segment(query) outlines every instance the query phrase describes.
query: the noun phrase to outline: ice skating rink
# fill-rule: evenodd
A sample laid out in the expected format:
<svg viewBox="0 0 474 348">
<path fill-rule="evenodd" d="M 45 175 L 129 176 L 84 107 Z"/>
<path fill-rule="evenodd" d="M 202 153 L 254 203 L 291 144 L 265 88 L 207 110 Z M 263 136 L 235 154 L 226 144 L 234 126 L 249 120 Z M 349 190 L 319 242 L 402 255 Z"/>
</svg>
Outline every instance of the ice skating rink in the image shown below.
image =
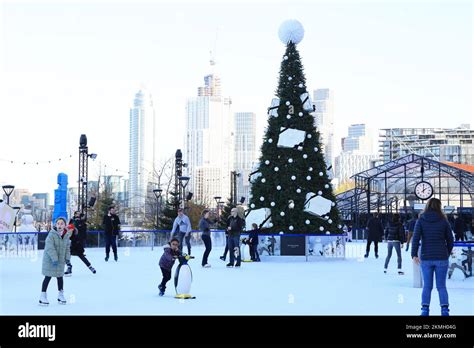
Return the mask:
<svg viewBox="0 0 474 348">
<path fill-rule="evenodd" d="M 364 259 L 365 243 L 347 243 L 347 259 L 313 260 L 307 263 L 303 257 L 262 256 L 261 263 L 243 263 L 240 269 L 227 269 L 219 257 L 222 253 L 222 247 L 214 248 L 210 255 L 211 268 L 201 268 L 202 247 L 196 247 L 191 251 L 197 258 L 190 261 L 193 274 L 192 294 L 197 298 L 192 300 L 179 300 L 174 298 L 175 292 L 172 280 L 168 284 L 165 296 L 159 298 L 157 286 L 161 280 L 161 271 L 157 265 L 163 248 L 119 248 L 119 261 L 104 262 L 104 249 L 91 248 L 86 250 L 86 255 L 98 271 L 93 275 L 77 257 L 72 257 L 73 276 L 65 279 L 65 294 L 68 305 L 57 305 L 57 290 L 55 278 L 51 281 L 48 291 L 49 307 L 40 307 L 38 303 L 42 279 L 41 270 L 42 251 L 19 256 L 4 254 L 0 256 L 0 315 L 7 315 L 419 315 L 421 289 L 413 287 L 413 268 L 409 252 L 402 251 L 404 276 L 397 275 L 396 264 L 396 253 L 392 256 L 388 274 L 383 274 L 383 264 L 386 253 L 386 243 L 380 244 L 379 259 L 375 259 L 373 251 L 368 259 Z M 466 278 L 458 269 L 447 283 L 450 300 L 451 315 L 474 315 L 474 277 Z M 439 315 L 438 292 L 433 288 L 431 311 L 432 315 Z"/>
</svg>

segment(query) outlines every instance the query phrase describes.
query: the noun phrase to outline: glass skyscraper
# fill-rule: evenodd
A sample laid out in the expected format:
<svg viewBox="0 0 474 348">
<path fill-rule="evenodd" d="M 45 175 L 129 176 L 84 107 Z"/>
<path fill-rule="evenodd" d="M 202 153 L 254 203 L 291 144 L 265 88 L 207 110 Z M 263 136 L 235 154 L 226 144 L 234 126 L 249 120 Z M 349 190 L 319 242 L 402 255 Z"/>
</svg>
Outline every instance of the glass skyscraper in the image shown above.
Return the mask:
<svg viewBox="0 0 474 348">
<path fill-rule="evenodd" d="M 130 126 L 129 149 L 129 198 L 130 218 L 129 223 L 133 224 L 137 222 L 142 221 L 144 216 L 148 182 L 153 182 L 153 176 L 155 164 L 155 112 L 153 106 L 152 95 L 141 90 L 135 96 L 133 107 L 130 111 Z"/>
</svg>

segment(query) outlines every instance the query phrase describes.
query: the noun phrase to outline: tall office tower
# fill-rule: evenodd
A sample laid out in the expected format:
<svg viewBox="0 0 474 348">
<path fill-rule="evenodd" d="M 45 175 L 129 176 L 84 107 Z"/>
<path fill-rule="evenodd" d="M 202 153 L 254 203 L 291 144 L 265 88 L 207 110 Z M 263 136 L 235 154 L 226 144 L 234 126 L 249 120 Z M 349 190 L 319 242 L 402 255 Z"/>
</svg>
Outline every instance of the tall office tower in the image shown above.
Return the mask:
<svg viewBox="0 0 474 348">
<path fill-rule="evenodd" d="M 348 136 L 342 139 L 342 152 L 353 152 L 355 151 L 360 153 L 369 154 L 373 154 L 373 139 L 371 133 L 367 129 L 365 124 L 354 124 L 349 126 L 348 131 Z"/>
<path fill-rule="evenodd" d="M 248 202 L 250 190 L 250 184 L 248 180 L 249 175 L 251 172 L 253 163 L 256 159 L 256 115 L 252 112 L 237 112 L 234 114 L 235 144 L 234 165 L 234 169 L 239 175 L 237 178 L 237 201 L 244 197 L 246 202 Z"/>
<path fill-rule="evenodd" d="M 336 157 L 334 162 L 335 176 L 337 179 L 337 185 L 348 181 L 351 176 L 362 171 L 369 169 L 377 158 L 376 154 L 373 150 L 372 137 L 370 132 L 367 128 L 365 124 L 354 124 L 349 126 L 348 131 L 348 136 L 343 138 L 341 142 L 342 148 L 342 152 Z"/>
<path fill-rule="evenodd" d="M 216 74 L 212 73 L 205 76 L 204 81 L 204 86 L 198 88 L 198 96 L 189 98 L 186 107 L 186 132 L 184 156 L 184 161 L 187 165 L 188 174 L 191 178 L 188 184 L 187 191 L 193 192 L 195 201 L 208 205 L 215 204 L 213 196 L 221 196 L 224 200 L 230 196 L 230 172 L 233 168 L 234 163 L 233 126 L 231 108 L 232 102 L 230 98 L 221 97 L 220 79 Z"/>
<path fill-rule="evenodd" d="M 140 90 L 135 96 L 133 107 L 130 111 L 129 164 L 129 209 L 130 207 L 129 223 L 134 224 L 143 221 L 147 194 L 147 187 L 149 182 L 153 182 L 153 175 L 155 164 L 155 128 L 156 124 L 155 113 L 153 106 L 152 95 L 144 91 Z"/>
<path fill-rule="evenodd" d="M 329 89 L 316 89 L 314 93 L 313 103 L 315 107 L 314 117 L 315 119 L 315 125 L 321 136 L 321 143 L 323 144 L 323 148 L 326 164 L 329 166 L 333 164 L 335 155 L 334 132 L 334 107 L 333 92 Z"/>
</svg>

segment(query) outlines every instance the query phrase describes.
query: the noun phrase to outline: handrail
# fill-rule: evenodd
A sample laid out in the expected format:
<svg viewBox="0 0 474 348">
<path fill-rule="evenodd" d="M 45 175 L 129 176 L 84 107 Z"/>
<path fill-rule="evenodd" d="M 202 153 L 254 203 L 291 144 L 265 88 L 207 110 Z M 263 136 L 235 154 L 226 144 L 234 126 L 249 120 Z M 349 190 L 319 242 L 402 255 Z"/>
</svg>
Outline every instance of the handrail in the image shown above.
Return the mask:
<svg viewBox="0 0 474 348">
<path fill-rule="evenodd" d="M 347 236 L 346 232 L 339 234 L 294 234 L 296 233 L 290 234 L 271 234 L 259 233 L 258 236 L 319 236 L 324 236 L 329 237 L 333 236 L 334 237 Z M 130 233 L 164 233 L 171 232 L 171 230 L 128 230 L 119 232 L 123 233 L 125 232 Z M 0 236 L 3 235 L 9 235 L 14 234 L 12 235 L 33 234 L 48 234 L 50 231 L 40 231 L 42 232 L 35 231 L 30 232 L 0 232 Z M 103 230 L 92 230 L 86 232 L 96 234 L 106 232 Z M 221 233 L 226 231 L 224 230 L 212 230 L 208 232 L 219 232 Z M 240 235 L 247 235 L 250 233 L 244 230 Z M 203 232 L 200 230 L 193 230 L 190 232 L 194 233 Z"/>
</svg>

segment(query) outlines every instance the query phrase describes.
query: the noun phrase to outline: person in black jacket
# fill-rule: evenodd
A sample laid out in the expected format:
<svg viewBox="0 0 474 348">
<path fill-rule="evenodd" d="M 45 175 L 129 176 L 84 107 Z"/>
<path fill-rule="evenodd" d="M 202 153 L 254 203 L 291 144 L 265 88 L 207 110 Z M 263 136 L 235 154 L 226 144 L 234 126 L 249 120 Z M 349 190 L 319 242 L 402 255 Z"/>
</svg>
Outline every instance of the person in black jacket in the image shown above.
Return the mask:
<svg viewBox="0 0 474 348">
<path fill-rule="evenodd" d="M 227 221 L 227 230 L 229 234 L 228 241 L 228 247 L 230 255 L 230 262 L 225 266 L 230 267 L 234 267 L 234 262 L 236 258 L 235 267 L 240 267 L 241 263 L 240 246 L 240 235 L 242 231 L 245 226 L 245 220 L 238 216 L 237 208 L 231 208 L 231 215 Z"/>
<path fill-rule="evenodd" d="M 108 213 L 104 216 L 103 220 L 103 224 L 105 233 L 106 245 L 106 254 L 105 261 L 108 261 L 110 252 L 110 247 L 112 247 L 115 261 L 118 261 L 116 238 L 119 233 L 120 229 L 120 225 L 121 223 L 119 217 L 115 213 L 115 206 L 109 206 Z"/>
<path fill-rule="evenodd" d="M 456 241 L 465 241 L 465 233 L 466 227 L 462 217 L 461 216 L 457 216 L 454 223 L 454 229 L 455 233 Z"/>
<path fill-rule="evenodd" d="M 78 256 L 85 265 L 90 269 L 93 274 L 97 272 L 86 257 L 84 248 L 86 236 L 86 225 L 84 219 L 84 214 L 76 211 L 73 218 L 68 223 L 74 225 L 74 230 L 71 236 L 71 245 L 70 250 L 72 255 Z M 70 261 L 66 263 L 67 269 L 64 275 L 67 276 L 72 276 L 72 264 Z"/>
<path fill-rule="evenodd" d="M 256 223 L 252 223 L 252 229 L 249 233 L 249 241 L 251 261 L 260 262 L 260 259 L 258 251 L 258 246 L 259 240 L 258 236 L 260 231 L 257 224 Z"/>
<path fill-rule="evenodd" d="M 365 258 L 369 257 L 371 243 L 373 242 L 374 244 L 375 257 L 378 258 L 378 242 L 382 239 L 384 231 L 382 223 L 379 218 L 378 213 L 375 213 L 373 217 L 369 219 L 367 226 L 368 233 L 366 251 Z"/>
<path fill-rule="evenodd" d="M 393 215 L 392 221 L 388 225 L 385 230 L 385 238 L 388 243 L 388 252 L 386 260 L 385 259 L 384 273 L 387 273 L 387 268 L 392 254 L 392 250 L 394 247 L 397 253 L 398 274 L 403 276 L 404 272 L 400 269 L 402 268 L 402 264 L 401 249 L 405 240 L 405 231 L 403 226 L 400 221 L 400 215 L 397 213 Z"/>
<path fill-rule="evenodd" d="M 421 316 L 428 316 L 432 290 L 433 286 L 433 277 L 436 273 L 436 285 L 439 295 L 442 316 L 449 316 L 449 304 L 448 293 L 446 287 L 446 281 L 449 263 L 448 259 L 453 249 L 454 243 L 453 233 L 450 225 L 446 217 L 442 211 L 440 199 L 432 198 L 427 202 L 424 212 L 419 218 L 415 228 L 412 245 L 411 256 L 415 263 L 420 264 L 423 278 L 422 303 Z M 421 242 L 421 254 L 419 259 L 418 254 L 420 240 Z"/>
<path fill-rule="evenodd" d="M 212 247 L 212 245 L 210 233 L 210 227 L 212 223 L 209 217 L 210 213 L 208 209 L 204 209 L 202 213 L 202 216 L 199 222 L 199 228 L 202 232 L 201 238 L 205 246 L 205 249 L 202 260 L 202 267 L 208 268 L 212 266 L 208 263 L 208 257 L 211 251 Z"/>
</svg>

